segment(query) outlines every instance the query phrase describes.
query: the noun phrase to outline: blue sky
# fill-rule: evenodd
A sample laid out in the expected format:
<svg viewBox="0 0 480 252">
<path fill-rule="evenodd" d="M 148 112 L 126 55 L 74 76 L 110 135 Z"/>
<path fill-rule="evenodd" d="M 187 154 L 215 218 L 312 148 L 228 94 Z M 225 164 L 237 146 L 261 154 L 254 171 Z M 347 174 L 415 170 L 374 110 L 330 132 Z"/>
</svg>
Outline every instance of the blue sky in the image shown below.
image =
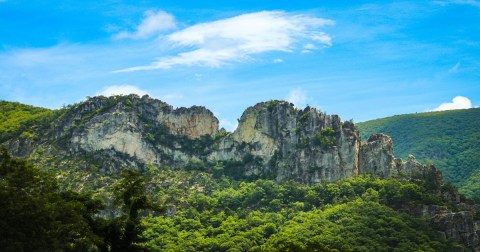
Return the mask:
<svg viewBox="0 0 480 252">
<path fill-rule="evenodd" d="M 436 110 L 474 107 L 480 105 L 480 7 L 480 1 L 467 0 L 411 1 L 303 1 L 106 1 L 36 1 L 0 0 L 0 99 L 51 108 L 82 101 L 88 96 L 128 93 L 148 94 L 178 107 L 182 106 L 203 105 L 215 112 L 223 127 L 232 130 L 244 110 L 258 102 L 273 99 L 290 100 L 300 108 L 309 105 L 331 114 L 339 114 L 344 120 L 353 119 L 357 122 L 391 115 Z"/>
</svg>

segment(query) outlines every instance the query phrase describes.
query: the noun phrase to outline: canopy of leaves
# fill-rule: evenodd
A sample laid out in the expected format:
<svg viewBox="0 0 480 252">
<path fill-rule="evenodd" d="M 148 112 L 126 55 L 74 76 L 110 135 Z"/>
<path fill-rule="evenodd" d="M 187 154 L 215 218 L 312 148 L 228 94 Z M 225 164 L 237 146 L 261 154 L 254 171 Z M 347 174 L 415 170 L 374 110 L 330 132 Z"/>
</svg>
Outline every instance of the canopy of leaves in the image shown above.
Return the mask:
<svg viewBox="0 0 480 252">
<path fill-rule="evenodd" d="M 383 133 L 392 137 L 394 144 L 395 155 L 399 157 L 404 158 L 411 154 L 421 161 L 425 162 L 431 160 L 439 170 L 441 170 L 446 180 L 450 181 L 459 187 L 461 191 L 471 197 L 477 198 L 477 202 L 480 202 L 480 183 L 478 183 L 480 176 L 480 108 L 471 108 L 473 109 L 435 112 L 401 115 L 374 120 L 356 124 L 364 139 L 368 138 L 369 135 L 376 133 Z"/>
<path fill-rule="evenodd" d="M 101 202 L 92 199 L 90 195 L 71 192 L 59 192 L 55 178 L 52 175 L 33 167 L 31 163 L 11 158 L 3 148 L 0 155 L 0 247 L 2 251 L 70 251 L 75 250 L 84 251 L 101 246 L 102 242 L 100 237 L 96 234 L 94 228 L 96 226 L 94 216 L 103 206 Z"/>
<path fill-rule="evenodd" d="M 19 135 L 23 133 L 25 137 L 31 137 L 31 127 L 38 127 L 36 126 L 50 123 L 52 117 L 54 112 L 48 109 L 25 105 L 18 103 L 14 102 L 0 101 L 0 142 L 7 140 L 12 137 Z"/>
<path fill-rule="evenodd" d="M 12 158 L 3 150 L 0 163 L 0 245 L 3 251 L 74 251 L 100 250 L 105 251 L 347 251 L 444 251 L 456 245 L 439 237 L 437 232 L 425 221 L 403 213 L 412 207 L 428 204 L 449 205 L 424 187 L 421 181 L 410 182 L 406 180 L 392 179 L 383 180 L 369 176 L 346 179 L 335 182 L 307 185 L 291 182 L 279 184 L 274 181 L 260 179 L 253 182 L 239 181 L 223 176 L 217 177 L 203 171 L 191 170 L 149 169 L 142 174 L 126 169 L 112 187 L 113 201 L 118 206 L 117 213 L 107 219 L 95 217 L 102 205 L 87 194 L 59 191 L 56 180 L 52 175 L 33 167 L 30 163 Z M 170 217 L 142 211 L 146 209 L 161 210 L 164 205 Z"/>
<path fill-rule="evenodd" d="M 235 181 L 224 177 L 218 181 L 203 173 L 195 175 L 183 175 L 191 178 L 196 177 L 195 187 L 176 182 L 178 178 L 172 172 L 169 177 L 169 184 L 155 193 L 157 198 L 168 206 L 175 206 L 176 212 L 175 216 L 167 218 L 161 216 L 143 218 L 145 246 L 155 251 L 444 251 L 455 244 L 441 240 L 437 233 L 427 222 L 399 212 L 411 206 L 426 204 L 446 204 L 441 199 L 431 194 L 419 184 L 393 179 L 383 180 L 372 177 L 360 177 L 309 186 L 293 182 L 280 184 L 270 180 L 257 180 L 253 182 Z"/>
</svg>

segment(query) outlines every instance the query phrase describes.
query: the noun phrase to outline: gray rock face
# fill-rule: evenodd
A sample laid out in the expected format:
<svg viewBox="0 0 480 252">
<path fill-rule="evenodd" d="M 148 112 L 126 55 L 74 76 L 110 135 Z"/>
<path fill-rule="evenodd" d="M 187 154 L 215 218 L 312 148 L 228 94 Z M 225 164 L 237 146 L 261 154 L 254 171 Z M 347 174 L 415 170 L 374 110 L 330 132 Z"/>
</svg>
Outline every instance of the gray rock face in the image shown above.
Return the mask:
<svg viewBox="0 0 480 252">
<path fill-rule="evenodd" d="M 247 109 L 240 118 L 238 128 L 231 134 L 222 139 L 217 148 L 209 156 L 209 161 L 226 161 L 231 160 L 240 161 L 247 155 L 251 156 L 255 163 L 243 164 L 245 175 L 256 175 L 269 174 L 278 181 L 292 179 L 306 183 L 316 183 L 326 180 L 333 180 L 355 176 L 361 174 L 371 174 L 384 178 L 394 175 L 401 174 L 409 175 L 423 172 L 426 167 L 420 164 L 412 157 L 405 162 L 395 158 L 393 154 L 393 141 L 389 136 L 381 134 L 372 135 L 367 142 L 362 143 L 358 132 L 352 122 L 342 122 L 337 115 L 327 115 L 309 107 L 299 111 L 290 103 L 283 101 L 271 101 L 258 104 Z"/>
<path fill-rule="evenodd" d="M 308 107 L 303 110 L 298 110 L 290 103 L 283 101 L 271 101 L 258 104 L 247 109 L 240 118 L 238 128 L 231 134 L 222 139 L 218 148 L 209 156 L 209 160 L 216 161 L 238 160 L 246 155 L 251 155 L 256 162 L 256 165 L 248 165 L 244 173 L 255 175 L 269 174 L 278 181 L 293 179 L 307 183 L 315 183 L 325 180 L 332 180 L 354 176 L 358 174 L 358 151 L 360 144 L 360 136 L 351 123 L 342 123 L 337 115 L 328 115 L 319 112 L 313 108 Z"/>
<path fill-rule="evenodd" d="M 259 103 L 247 109 L 240 118 L 238 128 L 232 133 L 219 137 L 219 124 L 213 113 L 203 107 L 180 108 L 176 109 L 161 101 L 145 96 L 130 95 L 111 97 L 95 97 L 72 107 L 56 121 L 50 134 L 46 134 L 44 143 L 53 140 L 65 143 L 62 148 L 73 154 L 80 151 L 91 153 L 108 150 L 132 157 L 142 163 L 149 164 L 161 164 L 176 167 L 182 167 L 191 162 L 215 163 L 223 162 L 236 172 L 248 176 L 263 176 L 282 181 L 291 179 L 306 183 L 316 183 L 326 180 L 335 180 L 370 173 L 383 178 L 398 174 L 410 175 L 416 173 L 422 173 L 425 168 L 412 157 L 405 162 L 394 158 L 392 138 L 382 134 L 372 135 L 367 142 L 362 143 L 359 134 L 352 122 L 342 122 L 339 116 L 322 113 L 311 107 L 299 110 L 291 103 L 284 101 L 272 101 Z M 26 149 L 33 151 L 35 147 L 30 143 Z"/>
<path fill-rule="evenodd" d="M 175 108 L 161 101 L 145 96 L 130 95 L 111 97 L 93 97 L 84 102 L 70 107 L 52 123 L 52 128 L 39 142 L 32 142 L 27 139 L 15 139 L 9 142 L 15 153 L 23 155 L 34 152 L 39 145 L 51 146 L 57 144 L 60 155 L 75 155 L 80 152 L 93 154 L 102 151 L 119 154 L 119 161 L 125 155 L 141 163 L 183 167 L 190 163 L 202 163 L 207 166 L 213 163 L 221 163 L 232 172 L 246 176 L 256 176 L 273 178 L 280 182 L 291 179 L 309 184 L 329 180 L 352 177 L 361 174 L 372 174 L 384 178 L 394 175 L 401 174 L 408 176 L 428 176 L 430 168 L 418 163 L 412 155 L 405 162 L 394 157 L 392 138 L 382 134 L 371 135 L 368 141 L 362 143 L 359 134 L 352 122 L 342 122 L 339 116 L 322 113 L 311 107 L 299 110 L 291 103 L 284 101 L 272 101 L 259 103 L 247 109 L 240 118 L 238 128 L 232 133 L 219 132 L 218 119 L 205 107 Z M 107 159 L 116 155 L 108 155 Z"/>
<path fill-rule="evenodd" d="M 474 229 L 475 233 L 479 239 L 480 237 L 480 221 L 476 221 L 474 224 Z M 476 249 L 478 249 L 475 251 L 480 251 L 480 244 L 479 244 Z"/>
<path fill-rule="evenodd" d="M 376 134 L 370 136 L 367 141 L 362 143 L 360 148 L 359 161 L 359 174 L 372 174 L 380 177 L 385 178 L 397 173 L 395 169 L 395 159 L 393 155 L 393 143 L 392 139 L 388 136 L 383 134 Z"/>
<path fill-rule="evenodd" d="M 169 105 L 158 100 L 145 96 L 141 98 L 134 95 L 114 98 L 96 97 L 73 108 L 64 120 L 58 121 L 56 127 L 61 129 L 57 138 L 61 138 L 67 135 L 68 145 L 73 152 L 81 150 L 88 152 L 93 152 L 101 150 L 111 150 L 131 156 L 144 163 L 159 164 L 173 161 L 183 165 L 190 160 L 198 159 L 180 147 L 176 149 L 175 142 L 168 140 L 176 136 L 194 140 L 206 135 L 215 136 L 218 132 L 218 120 L 210 111 L 203 107 L 180 108 L 176 109 Z"/>
<path fill-rule="evenodd" d="M 113 97 L 95 97 L 71 107 L 52 123 L 52 128 L 37 142 L 26 139 L 12 139 L 7 143 L 15 154 L 27 155 L 41 149 L 55 155 L 76 156 L 80 153 L 85 153 L 103 160 L 98 170 L 112 173 L 125 167 L 143 164 L 166 165 L 172 167 L 183 167 L 193 164 L 202 166 L 224 165 L 223 170 L 244 176 L 272 177 L 278 181 L 294 180 L 309 184 L 352 177 L 362 174 L 372 174 L 383 178 L 398 175 L 412 179 L 427 178 L 432 188 L 442 188 L 437 184 L 442 182 L 441 174 L 432 166 L 421 165 L 412 155 L 403 161 L 394 157 L 392 140 L 388 135 L 379 134 L 371 135 L 367 141 L 362 143 L 359 134 L 352 122 L 344 122 L 336 115 L 327 115 L 309 107 L 299 111 L 290 103 L 283 101 L 263 102 L 247 109 L 240 118 L 238 127 L 233 133 L 219 132 L 218 119 L 205 107 L 175 108 L 165 103 L 147 96 L 130 95 Z M 452 212 L 445 207 L 427 206 L 410 210 L 411 214 L 421 217 L 430 218 L 440 226 L 446 239 L 452 239 L 479 251 L 480 222 L 473 223 L 473 206 L 463 201 L 457 193 L 437 191 L 435 193 L 458 208 L 460 212 Z"/>
<path fill-rule="evenodd" d="M 418 172 L 423 170 L 421 168 L 424 166 L 418 162 L 413 155 L 409 155 L 405 163 L 401 160 L 397 160 L 397 169 L 398 173 L 410 176 Z"/>
<path fill-rule="evenodd" d="M 441 230 L 444 230 L 446 237 L 455 241 L 463 244 L 471 248 L 479 248 L 479 239 L 478 234 L 475 229 L 473 218 L 472 212 L 468 211 L 462 211 L 460 212 L 456 212 L 440 213 L 434 216 L 432 220 L 439 225 Z"/>
</svg>

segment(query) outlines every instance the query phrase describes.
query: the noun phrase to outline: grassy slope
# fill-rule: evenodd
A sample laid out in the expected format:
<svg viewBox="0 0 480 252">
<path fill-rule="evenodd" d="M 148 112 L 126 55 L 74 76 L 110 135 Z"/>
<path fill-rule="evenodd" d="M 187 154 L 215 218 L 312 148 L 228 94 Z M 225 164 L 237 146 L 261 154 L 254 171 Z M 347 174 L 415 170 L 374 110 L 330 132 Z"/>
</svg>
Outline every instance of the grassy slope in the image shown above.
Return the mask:
<svg viewBox="0 0 480 252">
<path fill-rule="evenodd" d="M 7 140 L 12 137 L 16 136 L 23 133 L 27 136 L 31 127 L 40 124 L 44 124 L 48 122 L 54 112 L 51 110 L 45 108 L 41 108 L 22 104 L 15 102 L 0 101 L 0 143 Z"/>
<path fill-rule="evenodd" d="M 473 108 L 475 109 L 421 113 L 393 116 L 374 120 L 356 124 L 364 139 L 374 133 L 384 133 L 391 136 L 394 142 L 394 148 L 396 156 L 403 158 L 412 153 L 418 159 L 424 161 L 431 160 L 443 173 L 445 178 L 461 188 L 461 190 L 468 195 L 480 199 L 480 108 Z"/>
</svg>

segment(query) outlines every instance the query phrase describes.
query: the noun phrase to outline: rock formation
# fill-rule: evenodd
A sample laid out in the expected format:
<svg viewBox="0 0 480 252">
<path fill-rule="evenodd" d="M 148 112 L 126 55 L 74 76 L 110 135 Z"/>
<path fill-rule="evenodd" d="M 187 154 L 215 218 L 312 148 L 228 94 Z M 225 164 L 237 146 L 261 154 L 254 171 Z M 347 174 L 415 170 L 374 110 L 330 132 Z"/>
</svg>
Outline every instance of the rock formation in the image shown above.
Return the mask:
<svg viewBox="0 0 480 252">
<path fill-rule="evenodd" d="M 283 181 L 287 179 L 293 179 L 307 183 L 315 183 L 324 180 L 332 180 L 358 175 L 358 151 L 360 144 L 360 138 L 352 123 L 342 123 L 337 115 L 328 115 L 319 112 L 313 108 L 308 107 L 303 110 L 298 110 L 290 103 L 283 101 L 271 101 L 258 104 L 247 109 L 240 118 L 238 128 L 231 134 L 221 140 L 218 148 L 213 151 L 208 159 L 223 161 L 231 159 L 240 160 L 241 156 L 250 155 L 257 161 L 256 165 L 250 165 L 246 167 L 245 174 L 252 175 L 270 174 L 279 181 Z"/>
<path fill-rule="evenodd" d="M 339 116 L 326 114 L 310 107 L 300 110 L 287 101 L 272 101 L 259 103 L 245 111 L 239 120 L 238 128 L 232 134 L 218 129 L 220 124 L 211 111 L 203 107 L 175 108 L 161 101 L 145 96 L 128 95 L 130 96 L 96 97 L 58 112 L 58 118 L 39 134 L 40 139 L 16 138 L 6 143 L 15 154 L 27 156 L 41 150 L 47 149 L 56 155 L 77 157 L 81 154 L 93 156 L 100 161 L 100 171 L 113 173 L 127 166 L 162 165 L 177 168 L 193 166 L 200 167 L 216 166 L 222 168 L 226 174 L 234 174 L 241 177 L 266 177 L 279 181 L 294 180 L 309 184 L 367 174 L 371 174 L 384 178 L 397 175 L 415 178 L 428 178 L 433 183 L 442 183 L 441 174 L 432 166 L 421 165 L 412 155 L 405 161 L 394 158 L 392 138 L 382 134 L 371 135 L 366 142 L 362 142 L 358 131 L 351 121 L 342 122 Z M 478 248 L 480 223 L 473 224 L 472 210 L 465 206 L 460 212 L 451 212 L 429 206 L 424 209 L 412 211 L 421 216 L 431 218 L 443 228 L 445 237 Z M 441 195 L 454 204 L 464 204 L 453 195 Z"/>
<path fill-rule="evenodd" d="M 161 101 L 145 96 L 128 95 L 130 96 L 94 97 L 67 109 L 53 122 L 51 127 L 41 134 L 41 139 L 34 142 L 27 139 L 13 139 L 8 143 L 16 154 L 27 155 L 42 145 L 55 145 L 65 155 L 75 155 L 79 152 L 90 153 L 101 151 L 110 151 L 131 157 L 139 163 L 182 167 L 191 162 L 214 163 L 221 163 L 240 172 L 245 176 L 262 176 L 276 179 L 279 182 L 292 179 L 306 183 L 316 183 L 326 180 L 333 180 L 365 174 L 372 174 L 384 178 L 399 174 L 410 176 L 417 173 L 422 174 L 426 167 L 417 162 L 413 156 L 404 161 L 394 158 L 392 138 L 382 134 L 372 135 L 366 142 L 362 142 L 358 132 L 351 121 L 342 122 L 338 115 L 328 115 L 310 107 L 300 110 L 287 101 L 272 101 L 259 103 L 245 111 L 239 120 L 238 128 L 232 133 L 220 132 L 218 120 L 211 111 L 203 107 L 180 108 L 176 109 Z"/>
</svg>

